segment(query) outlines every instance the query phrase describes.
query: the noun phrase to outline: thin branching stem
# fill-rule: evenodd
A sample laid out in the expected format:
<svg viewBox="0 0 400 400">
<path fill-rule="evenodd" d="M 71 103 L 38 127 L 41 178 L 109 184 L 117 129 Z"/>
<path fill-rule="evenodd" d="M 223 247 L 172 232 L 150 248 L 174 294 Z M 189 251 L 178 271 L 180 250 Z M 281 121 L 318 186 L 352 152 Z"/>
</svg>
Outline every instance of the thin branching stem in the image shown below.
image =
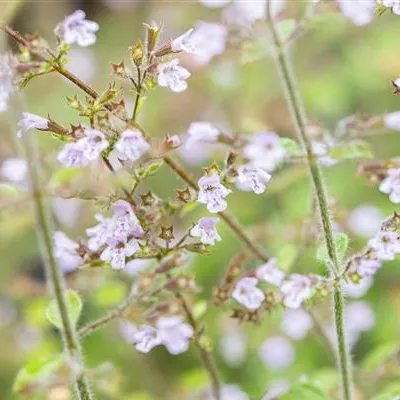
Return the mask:
<svg viewBox="0 0 400 400">
<path fill-rule="evenodd" d="M 297 88 L 297 84 L 286 49 L 277 32 L 270 8 L 270 0 L 267 0 L 267 24 L 271 33 L 276 67 L 278 71 L 285 94 L 287 102 L 290 108 L 293 121 L 297 131 L 299 138 L 307 155 L 307 162 L 318 202 L 320 214 L 328 256 L 327 267 L 332 277 L 339 281 L 341 274 L 341 267 L 332 227 L 331 214 L 328 203 L 328 198 L 319 161 L 315 156 L 312 149 L 312 143 L 307 134 L 307 120 L 300 94 Z M 337 283 L 333 296 L 334 316 L 336 328 L 339 365 L 342 383 L 342 398 L 345 400 L 351 400 L 353 383 L 350 361 L 349 350 L 345 337 L 344 316 L 344 299 L 340 285 Z"/>
<path fill-rule="evenodd" d="M 63 339 L 65 350 L 69 360 L 75 366 L 70 370 L 74 372 L 74 382 L 76 397 L 79 400 L 93 400 L 94 396 L 91 391 L 88 380 L 84 373 L 84 364 L 82 359 L 80 345 L 76 329 L 72 321 L 68 312 L 67 303 L 65 294 L 66 288 L 64 277 L 54 256 L 52 234 L 52 225 L 48 213 L 47 205 L 45 199 L 45 195 L 42 191 L 40 179 L 39 161 L 36 153 L 36 149 L 31 136 L 27 135 L 21 140 L 27 161 L 30 186 L 33 201 L 40 247 L 45 266 L 47 281 L 51 292 L 56 302 L 61 319 L 61 334 Z"/>
</svg>

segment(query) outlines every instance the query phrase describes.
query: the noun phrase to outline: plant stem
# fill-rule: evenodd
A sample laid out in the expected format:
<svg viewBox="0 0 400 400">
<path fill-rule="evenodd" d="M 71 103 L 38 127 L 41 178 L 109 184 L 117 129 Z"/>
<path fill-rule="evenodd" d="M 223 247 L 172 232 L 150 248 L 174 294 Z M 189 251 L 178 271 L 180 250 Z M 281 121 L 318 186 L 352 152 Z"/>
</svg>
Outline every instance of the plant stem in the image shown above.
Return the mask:
<svg viewBox="0 0 400 400">
<path fill-rule="evenodd" d="M 79 341 L 76 329 L 69 315 L 67 305 L 65 294 L 65 280 L 54 256 L 51 223 L 47 210 L 44 193 L 43 195 L 40 182 L 39 162 L 31 135 L 26 135 L 22 141 L 27 161 L 30 184 L 33 200 L 36 219 L 39 242 L 46 271 L 47 281 L 51 291 L 55 299 L 60 316 L 62 325 L 61 334 L 63 339 L 65 350 L 71 362 L 78 366 L 77 371 L 74 376 L 76 397 L 79 400 L 93 400 L 94 397 L 90 389 L 87 377 L 84 376 L 84 365 L 82 359 Z"/>
<path fill-rule="evenodd" d="M 217 370 L 211 352 L 205 349 L 201 343 L 199 339 L 199 327 L 190 307 L 182 294 L 178 292 L 174 295 L 180 303 L 186 315 L 188 320 L 194 331 L 194 340 L 197 348 L 199 352 L 199 355 L 204 367 L 208 374 L 211 382 L 212 389 L 214 400 L 221 400 L 220 388 L 221 390 L 221 385 Z"/>
<path fill-rule="evenodd" d="M 328 256 L 327 269 L 336 280 L 340 279 L 341 269 L 332 227 L 330 210 L 328 204 L 328 199 L 321 168 L 318 160 L 313 153 L 312 147 L 312 143 L 307 134 L 307 120 L 300 94 L 297 88 L 297 83 L 293 73 L 291 63 L 286 53 L 286 49 L 277 32 L 271 13 L 270 4 L 270 0 L 267 0 L 267 9 L 266 13 L 267 24 L 271 33 L 274 51 L 274 56 L 276 67 L 278 71 L 285 94 L 286 99 L 291 111 L 292 119 L 303 147 L 307 155 L 307 162 L 318 202 Z M 338 357 L 342 383 L 342 398 L 345 400 L 351 400 L 352 396 L 352 374 L 350 364 L 349 350 L 346 341 L 343 315 L 344 311 L 344 300 L 339 283 L 335 289 L 333 298 L 336 330 L 337 336 Z"/>
</svg>

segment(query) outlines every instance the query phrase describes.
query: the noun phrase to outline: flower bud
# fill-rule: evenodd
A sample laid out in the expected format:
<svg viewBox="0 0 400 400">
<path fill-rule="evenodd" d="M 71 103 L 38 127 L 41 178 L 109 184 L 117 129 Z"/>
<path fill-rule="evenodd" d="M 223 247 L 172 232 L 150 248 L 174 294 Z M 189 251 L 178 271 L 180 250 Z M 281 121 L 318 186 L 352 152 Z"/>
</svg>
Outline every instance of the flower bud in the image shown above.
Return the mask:
<svg viewBox="0 0 400 400">
<path fill-rule="evenodd" d="M 144 50 L 142 42 L 140 40 L 135 44 L 136 45 L 129 48 L 131 55 L 133 61 L 136 66 L 140 66 L 142 63 L 144 56 Z"/>
</svg>

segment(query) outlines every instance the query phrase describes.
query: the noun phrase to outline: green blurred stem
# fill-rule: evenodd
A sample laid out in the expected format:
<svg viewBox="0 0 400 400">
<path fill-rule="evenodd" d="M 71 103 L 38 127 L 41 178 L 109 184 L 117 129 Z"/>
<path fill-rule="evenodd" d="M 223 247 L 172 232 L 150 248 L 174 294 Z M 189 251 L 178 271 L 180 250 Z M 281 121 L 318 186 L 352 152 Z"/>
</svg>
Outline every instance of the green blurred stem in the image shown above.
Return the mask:
<svg viewBox="0 0 400 400">
<path fill-rule="evenodd" d="M 179 293 L 175 293 L 175 298 L 179 301 L 194 332 L 194 341 L 199 352 L 199 355 L 203 365 L 210 379 L 212 392 L 213 394 L 214 400 L 221 400 L 221 385 L 217 369 L 211 351 L 207 350 L 201 342 L 201 333 L 202 329 L 200 329 L 189 305 L 182 294 L 178 292 Z"/>
<path fill-rule="evenodd" d="M 286 99 L 291 111 L 292 118 L 300 140 L 307 155 L 307 162 L 314 187 L 319 206 L 320 213 L 328 255 L 328 259 L 327 266 L 330 274 L 338 280 L 340 279 L 341 269 L 332 227 L 331 218 L 331 213 L 328 204 L 328 199 L 321 168 L 318 160 L 313 153 L 312 147 L 312 143 L 307 134 L 307 119 L 290 61 L 286 53 L 286 49 L 279 36 L 276 29 L 271 12 L 270 0 L 267 0 L 267 7 L 266 14 L 267 24 L 271 33 L 274 51 L 274 56 L 276 67 L 278 71 L 285 94 Z M 352 398 L 352 373 L 350 364 L 349 349 L 346 342 L 343 316 L 344 310 L 344 299 L 339 283 L 335 289 L 333 298 L 339 363 L 342 382 L 342 399 L 349 400 Z"/>
<path fill-rule="evenodd" d="M 62 325 L 61 334 L 64 342 L 65 350 L 70 360 L 74 365 L 73 369 L 77 368 L 75 375 L 75 386 L 76 398 L 79 400 L 93 400 L 94 396 L 91 392 L 87 378 L 83 374 L 84 370 L 84 366 L 81 355 L 80 346 L 77 333 L 74 325 L 69 315 L 67 305 L 65 294 L 65 280 L 54 256 L 51 223 L 48 213 L 44 195 L 42 192 L 40 181 L 39 162 L 31 135 L 26 135 L 22 140 L 29 170 L 29 177 L 35 212 L 37 224 L 38 237 L 45 266 L 48 284 L 56 301 L 61 318 Z"/>
</svg>

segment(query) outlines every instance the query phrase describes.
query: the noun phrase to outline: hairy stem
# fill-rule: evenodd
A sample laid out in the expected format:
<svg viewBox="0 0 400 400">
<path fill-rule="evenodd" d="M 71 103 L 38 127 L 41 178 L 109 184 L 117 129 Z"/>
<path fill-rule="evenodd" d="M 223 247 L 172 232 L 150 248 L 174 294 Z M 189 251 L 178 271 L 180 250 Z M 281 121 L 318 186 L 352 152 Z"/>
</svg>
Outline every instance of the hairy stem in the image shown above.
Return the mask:
<svg viewBox="0 0 400 400">
<path fill-rule="evenodd" d="M 78 337 L 75 327 L 69 316 L 65 294 L 65 280 L 54 256 L 53 247 L 51 221 L 49 217 L 45 200 L 45 196 L 42 191 L 40 180 L 39 162 L 34 144 L 30 135 L 26 135 L 22 141 L 29 169 L 29 177 L 37 225 L 38 236 L 42 255 L 44 262 L 48 284 L 57 304 L 62 326 L 61 333 L 63 340 L 66 354 L 72 363 L 78 367 L 74 377 L 75 381 L 75 391 L 77 400 L 93 400 L 94 398 L 87 379 L 84 375 L 84 369 Z"/>
<path fill-rule="evenodd" d="M 182 294 L 176 292 L 175 296 L 180 303 L 186 315 L 188 320 L 194 331 L 194 340 L 197 348 L 199 352 L 199 355 L 204 367 L 208 374 L 210 379 L 214 400 L 220 400 L 221 396 L 220 392 L 221 386 L 220 380 L 218 374 L 214 360 L 210 351 L 206 350 L 200 341 L 199 332 L 199 328 L 196 320 L 189 305 L 186 301 Z"/>
<path fill-rule="evenodd" d="M 271 13 L 270 4 L 270 0 L 267 0 L 267 23 L 271 33 L 274 50 L 274 59 L 291 113 L 299 138 L 307 155 L 307 162 L 309 169 L 318 203 L 329 260 L 327 264 L 328 269 L 331 275 L 337 279 L 340 279 L 341 269 L 331 221 L 331 215 L 328 203 L 328 199 L 321 168 L 318 160 L 313 153 L 312 147 L 312 143 L 307 134 L 307 120 L 300 94 L 297 88 L 297 83 L 293 73 L 291 63 L 286 53 L 286 49 L 277 32 Z M 344 299 L 339 284 L 334 291 L 334 309 L 337 338 L 338 355 L 342 384 L 342 399 L 349 400 L 352 398 L 352 374 L 350 364 L 349 350 L 346 342 L 343 316 L 344 310 Z"/>
</svg>

